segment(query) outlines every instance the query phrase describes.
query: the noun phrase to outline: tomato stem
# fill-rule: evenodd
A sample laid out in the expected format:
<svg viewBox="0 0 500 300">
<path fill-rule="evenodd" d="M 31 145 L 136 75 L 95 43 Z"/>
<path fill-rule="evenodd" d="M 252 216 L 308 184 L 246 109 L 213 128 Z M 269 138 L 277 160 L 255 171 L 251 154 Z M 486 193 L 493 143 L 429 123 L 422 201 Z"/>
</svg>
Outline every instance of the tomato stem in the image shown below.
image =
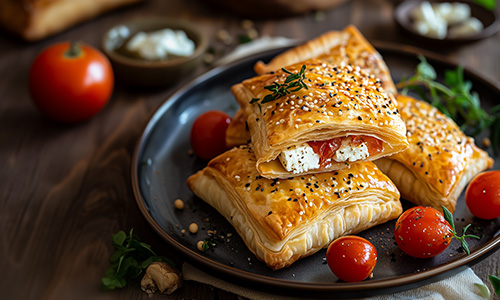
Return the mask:
<svg viewBox="0 0 500 300">
<path fill-rule="evenodd" d="M 69 49 L 66 51 L 65 56 L 65 57 L 69 58 L 73 58 L 81 56 L 82 52 L 81 46 L 79 41 L 72 41 L 71 40 Z"/>
</svg>

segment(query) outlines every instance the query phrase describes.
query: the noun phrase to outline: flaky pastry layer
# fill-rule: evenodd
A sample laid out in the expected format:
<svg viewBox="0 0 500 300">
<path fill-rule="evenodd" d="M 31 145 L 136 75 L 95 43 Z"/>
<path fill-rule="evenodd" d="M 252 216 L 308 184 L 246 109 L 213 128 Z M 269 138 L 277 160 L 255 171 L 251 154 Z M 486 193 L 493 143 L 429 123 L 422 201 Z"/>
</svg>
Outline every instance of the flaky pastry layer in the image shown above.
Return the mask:
<svg viewBox="0 0 500 300">
<path fill-rule="evenodd" d="M 402 211 L 398 191 L 390 180 L 371 162 L 359 163 L 341 171 L 300 176 L 287 179 L 267 179 L 259 175 L 255 167 L 255 157 L 250 147 L 242 146 L 228 151 L 210 161 L 207 167 L 188 178 L 187 184 L 194 193 L 216 209 L 232 224 L 247 246 L 256 256 L 274 270 L 289 266 L 298 259 L 310 255 L 327 246 L 333 239 L 346 234 L 354 234 L 376 225 L 398 217 Z"/>
<path fill-rule="evenodd" d="M 387 93 L 396 94 L 397 91 L 387 66 L 381 55 L 375 49 L 358 30 L 355 26 L 351 25 L 340 31 L 330 31 L 302 44 L 284 52 L 275 57 L 267 64 L 261 61 L 257 62 L 254 68 L 257 74 L 263 74 L 279 70 L 284 67 L 313 59 L 320 59 L 328 62 L 334 65 L 343 66 L 352 65 L 360 68 L 367 73 L 372 74 L 381 81 L 381 85 Z M 230 147 L 246 144 L 251 138 L 249 132 L 243 126 L 245 120 L 240 120 L 243 116 L 239 111 L 233 119 L 228 128 L 226 136 L 226 144 Z"/>
<path fill-rule="evenodd" d="M 403 151 L 375 162 L 383 172 L 391 178 L 400 191 L 403 198 L 419 205 L 431 206 L 440 209 L 443 205 L 453 213 L 457 199 L 469 181 L 478 173 L 492 167 L 493 159 L 489 157 L 487 153 L 476 146 L 473 139 L 462 132 L 455 122 L 444 115 L 435 107 L 427 103 L 408 96 L 398 95 L 397 100 L 400 113 L 406 125 L 409 148 Z"/>
<path fill-rule="evenodd" d="M 383 142 L 383 151 L 358 161 L 374 160 L 404 150 L 408 145 L 405 135 L 406 131 L 404 123 L 401 119 L 393 96 L 386 93 L 381 86 L 379 80 L 355 67 L 336 67 L 318 59 L 286 67 L 287 71 L 296 74 L 306 65 L 305 73 L 307 88 L 287 94 L 267 103 L 253 102 L 255 98 L 262 99 L 270 92 L 265 88 L 275 83 L 283 84 L 289 74 L 283 70 L 254 77 L 233 86 L 231 90 L 243 111 L 243 114 L 250 131 L 252 144 L 257 158 L 257 168 L 264 178 L 286 178 L 292 174 L 283 167 L 277 158 L 286 149 L 312 141 L 320 141 L 351 136 L 371 136 Z M 334 160 L 329 166 L 321 169 L 310 170 L 304 173 L 338 170 L 347 167 L 348 163 Z"/>
</svg>

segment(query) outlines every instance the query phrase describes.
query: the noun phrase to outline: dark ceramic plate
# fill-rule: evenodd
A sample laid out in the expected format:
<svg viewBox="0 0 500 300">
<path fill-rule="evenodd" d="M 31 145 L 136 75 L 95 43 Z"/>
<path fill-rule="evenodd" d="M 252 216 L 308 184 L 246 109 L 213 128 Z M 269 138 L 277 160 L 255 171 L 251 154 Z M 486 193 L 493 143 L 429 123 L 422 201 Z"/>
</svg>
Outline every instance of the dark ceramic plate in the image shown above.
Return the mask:
<svg viewBox="0 0 500 300">
<path fill-rule="evenodd" d="M 473 42 L 491 36 L 497 32 L 500 27 L 500 23 L 496 14 L 495 11 L 491 11 L 481 6 L 470 1 L 465 1 L 455 0 L 451 1 L 441 0 L 432 0 L 431 3 L 436 2 L 463 2 L 468 4 L 471 8 L 471 15 L 481 21 L 483 24 L 484 29 L 477 34 L 465 37 L 439 39 L 428 37 L 421 35 L 415 30 L 413 28 L 410 13 L 412 9 L 420 5 L 424 1 L 430 1 L 428 0 L 407 0 L 399 4 L 394 11 L 394 17 L 401 29 L 410 34 L 422 42 L 427 44 L 438 46 L 453 46 Z"/>
<path fill-rule="evenodd" d="M 403 254 L 396 245 L 393 236 L 395 220 L 364 231 L 360 235 L 372 241 L 379 255 L 373 278 L 359 283 L 343 283 L 333 275 L 325 261 L 325 250 L 298 261 L 288 268 L 273 272 L 250 252 L 228 222 L 215 210 L 193 195 L 185 184 L 185 180 L 192 174 L 205 166 L 205 162 L 188 153 L 190 149 L 189 137 L 191 125 L 198 115 L 208 110 L 219 109 L 232 115 L 238 107 L 230 92 L 230 86 L 254 75 L 252 67 L 257 60 L 267 61 L 283 49 L 260 54 L 210 71 L 176 92 L 153 115 L 137 145 L 132 164 L 133 187 L 138 207 L 152 227 L 166 242 L 191 264 L 222 279 L 244 286 L 270 292 L 297 296 L 336 297 L 361 297 L 377 294 L 392 293 L 420 286 L 451 275 L 479 261 L 500 248 L 500 218 L 493 221 L 483 221 L 472 217 L 465 206 L 463 196 L 459 199 L 455 214 L 457 228 L 459 232 L 465 224 L 481 227 L 482 239 L 470 241 L 471 256 L 461 253 L 459 244 L 455 239 L 445 252 L 432 259 L 416 259 Z M 395 46 L 375 44 L 386 61 L 396 82 L 401 78 L 412 74 L 418 62 L 416 55 L 420 51 Z M 491 106 L 500 96 L 500 89 L 466 69 L 466 78 L 472 81 L 474 90 L 478 91 L 485 106 Z M 217 233 L 226 236 L 213 251 L 201 252 L 196 249 L 197 241 L 207 238 L 207 229 L 216 229 Z M 439 72 L 457 66 L 431 56 L 426 56 Z M 193 221 L 201 226 L 197 234 L 181 233 L 181 229 L 187 229 Z M 184 199 L 186 206 L 182 211 L 174 209 L 173 202 L 178 198 Z M 403 204 L 406 209 L 412 205 L 403 200 Z M 494 168 L 500 169 L 498 161 Z"/>
</svg>

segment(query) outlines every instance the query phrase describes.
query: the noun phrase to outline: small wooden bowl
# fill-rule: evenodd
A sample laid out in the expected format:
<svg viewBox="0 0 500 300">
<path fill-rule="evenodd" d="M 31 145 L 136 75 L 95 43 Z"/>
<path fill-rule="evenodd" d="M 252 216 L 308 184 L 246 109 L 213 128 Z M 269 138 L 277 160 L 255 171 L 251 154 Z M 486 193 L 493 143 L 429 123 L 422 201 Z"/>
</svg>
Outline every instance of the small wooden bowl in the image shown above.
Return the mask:
<svg viewBox="0 0 500 300">
<path fill-rule="evenodd" d="M 449 0 L 450 1 L 436 0 L 429 1 L 430 3 L 455 2 L 467 3 L 471 9 L 471 16 L 476 18 L 482 22 L 484 27 L 482 31 L 476 34 L 470 36 L 453 38 L 447 37 L 443 39 L 440 39 L 424 36 L 420 34 L 414 29 L 410 14 L 412 10 L 421 4 L 425 0 L 406 0 L 399 4 L 394 11 L 394 16 L 396 21 L 402 30 L 410 34 L 423 43 L 433 45 L 449 46 L 469 43 L 483 39 L 493 35 L 499 30 L 500 23 L 496 14 L 495 11 L 491 11 L 479 5 L 469 1 Z"/>
<path fill-rule="evenodd" d="M 203 56 L 208 46 L 208 40 L 199 29 L 192 25 L 181 20 L 165 18 L 147 18 L 134 20 L 114 26 L 105 33 L 102 40 L 102 47 L 105 54 L 109 57 L 114 70 L 115 76 L 118 80 L 128 85 L 139 86 L 159 86 L 171 84 L 186 76 L 190 75 L 203 60 Z M 151 61 L 124 54 L 120 49 L 132 36 L 141 31 L 148 32 L 168 28 L 175 30 L 183 30 L 186 34 L 195 44 L 195 50 L 192 55 L 185 57 L 178 57 L 161 60 L 157 60 Z"/>
</svg>

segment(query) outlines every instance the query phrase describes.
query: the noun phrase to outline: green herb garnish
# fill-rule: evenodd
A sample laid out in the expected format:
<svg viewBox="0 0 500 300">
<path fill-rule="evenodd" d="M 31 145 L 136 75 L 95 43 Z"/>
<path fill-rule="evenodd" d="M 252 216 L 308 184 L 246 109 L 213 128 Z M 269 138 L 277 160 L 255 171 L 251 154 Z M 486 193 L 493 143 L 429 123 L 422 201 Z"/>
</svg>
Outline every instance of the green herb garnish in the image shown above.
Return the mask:
<svg viewBox="0 0 500 300">
<path fill-rule="evenodd" d="M 494 275 L 490 275 L 489 278 L 495 291 L 498 297 L 499 295 L 500 297 L 500 267 L 496 276 Z"/>
<path fill-rule="evenodd" d="M 494 10 L 496 6 L 496 0 L 475 0 L 475 3 L 484 7 L 489 10 Z"/>
<path fill-rule="evenodd" d="M 205 226 L 208 228 L 213 228 L 208 230 L 207 229 L 208 237 L 203 241 L 202 248 L 204 252 L 208 250 L 214 250 L 214 248 L 223 240 L 217 235 L 217 231 L 212 227 L 212 225 L 207 223 Z"/>
<path fill-rule="evenodd" d="M 165 262 L 175 267 L 175 263 L 171 260 L 165 257 L 156 255 L 151 246 L 145 243 L 141 242 L 137 236 L 133 234 L 133 229 L 131 229 L 128 235 L 123 231 L 120 231 L 112 236 L 112 243 L 116 250 L 110 257 L 111 267 L 106 271 L 106 275 L 101 280 L 103 287 L 107 289 L 123 288 L 129 280 L 132 280 L 140 276 L 147 267 L 153 262 Z"/>
<path fill-rule="evenodd" d="M 253 40 L 249 35 L 245 34 L 242 34 L 238 36 L 238 40 L 239 44 L 245 44 L 251 42 Z"/>
<path fill-rule="evenodd" d="M 467 135 L 475 136 L 481 133 L 486 129 L 490 129 L 490 138 L 494 151 L 498 153 L 498 148 L 500 140 L 500 105 L 497 105 L 486 112 L 481 106 L 479 97 L 477 93 L 471 91 L 472 83 L 463 79 L 463 68 L 459 67 L 455 70 L 447 70 L 445 73 L 445 84 L 436 81 L 437 76 L 435 70 L 426 60 L 424 56 L 419 55 L 420 62 L 417 67 L 415 75 L 397 84 L 398 89 L 402 89 L 401 93 L 405 94 L 410 90 L 414 91 L 424 100 L 436 107 L 443 113 L 454 120 Z"/>
<path fill-rule="evenodd" d="M 301 70 L 297 73 L 293 73 L 284 68 L 280 69 L 285 73 L 289 74 L 285 80 L 286 81 L 282 84 L 275 82 L 271 85 L 263 87 L 273 93 L 271 93 L 266 95 L 262 100 L 259 98 L 253 98 L 249 103 L 254 103 L 260 101 L 261 105 L 262 104 L 275 100 L 281 97 L 300 90 L 304 88 L 305 89 L 309 89 L 303 80 L 307 79 L 305 76 L 306 65 L 302 65 Z"/>
<path fill-rule="evenodd" d="M 462 247 L 468 255 L 470 255 L 470 251 L 467 243 L 465 239 L 468 238 L 474 238 L 479 239 L 481 238 L 475 235 L 466 235 L 466 233 L 467 229 L 472 225 L 470 224 L 469 224 L 463 228 L 462 232 L 462 236 L 458 236 L 456 232 L 452 214 L 446 207 L 442 206 L 444 218 L 447 220 L 450 225 L 452 229 L 452 233 L 455 238 L 461 242 Z"/>
</svg>

